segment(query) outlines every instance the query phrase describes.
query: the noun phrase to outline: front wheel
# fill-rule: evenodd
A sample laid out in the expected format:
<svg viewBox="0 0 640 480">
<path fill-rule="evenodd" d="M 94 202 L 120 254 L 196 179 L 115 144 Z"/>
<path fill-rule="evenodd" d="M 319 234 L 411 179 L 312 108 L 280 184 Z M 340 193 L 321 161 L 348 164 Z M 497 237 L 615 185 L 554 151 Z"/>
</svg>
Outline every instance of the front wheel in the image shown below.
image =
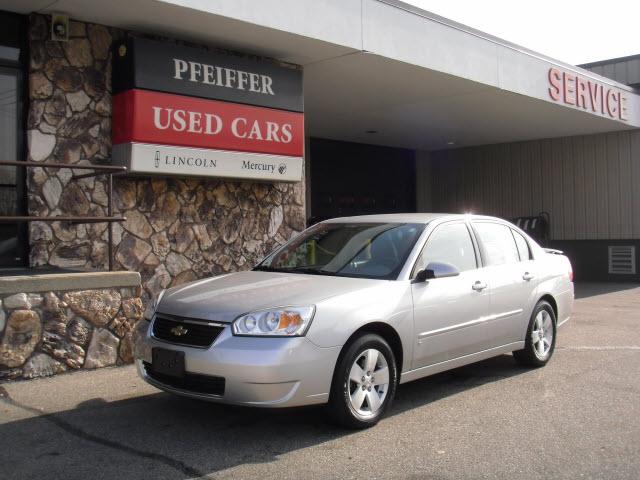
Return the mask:
<svg viewBox="0 0 640 480">
<path fill-rule="evenodd" d="M 513 352 L 513 355 L 517 362 L 525 366 L 538 367 L 544 366 L 550 359 L 554 351 L 556 338 L 556 321 L 554 311 L 550 304 L 545 301 L 540 301 L 535 307 L 530 321 L 528 327 L 525 340 L 525 349 Z"/>
<path fill-rule="evenodd" d="M 394 397 L 397 383 L 397 369 L 394 355 L 387 342 L 380 336 L 373 334 L 363 334 L 350 343 L 339 361 L 334 375 L 328 408 L 331 418 L 340 425 L 350 428 L 365 428 L 375 425 L 389 407 Z"/>
</svg>

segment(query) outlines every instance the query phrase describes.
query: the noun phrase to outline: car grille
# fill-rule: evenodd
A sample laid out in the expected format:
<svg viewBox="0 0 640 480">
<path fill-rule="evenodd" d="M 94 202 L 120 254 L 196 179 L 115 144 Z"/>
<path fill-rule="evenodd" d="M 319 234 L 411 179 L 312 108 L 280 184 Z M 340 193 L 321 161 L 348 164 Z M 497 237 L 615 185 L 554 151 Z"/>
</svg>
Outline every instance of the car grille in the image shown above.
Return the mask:
<svg viewBox="0 0 640 480">
<path fill-rule="evenodd" d="M 142 362 L 147 376 L 164 385 L 181 390 L 197 393 L 220 396 L 223 396 L 225 391 L 225 378 L 221 377 L 198 374 L 191 373 L 187 373 L 182 377 L 176 377 L 155 372 L 152 365 L 146 362 Z"/>
<path fill-rule="evenodd" d="M 156 314 L 152 331 L 155 338 L 171 343 L 202 348 L 210 346 L 224 329 L 224 326 L 212 325 L 208 322 L 204 320 L 200 321 Z"/>
</svg>

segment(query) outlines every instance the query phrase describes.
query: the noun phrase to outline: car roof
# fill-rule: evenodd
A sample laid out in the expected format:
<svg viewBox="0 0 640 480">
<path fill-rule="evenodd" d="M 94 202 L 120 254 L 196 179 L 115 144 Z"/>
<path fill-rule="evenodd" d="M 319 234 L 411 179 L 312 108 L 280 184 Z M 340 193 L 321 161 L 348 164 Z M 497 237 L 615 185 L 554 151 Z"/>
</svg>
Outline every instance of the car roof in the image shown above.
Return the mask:
<svg viewBox="0 0 640 480">
<path fill-rule="evenodd" d="M 321 223 L 379 223 L 421 223 L 426 224 L 435 220 L 448 219 L 486 219 L 503 221 L 505 220 L 495 217 L 467 214 L 435 213 L 399 213 L 395 214 L 382 214 L 332 218 Z"/>
</svg>

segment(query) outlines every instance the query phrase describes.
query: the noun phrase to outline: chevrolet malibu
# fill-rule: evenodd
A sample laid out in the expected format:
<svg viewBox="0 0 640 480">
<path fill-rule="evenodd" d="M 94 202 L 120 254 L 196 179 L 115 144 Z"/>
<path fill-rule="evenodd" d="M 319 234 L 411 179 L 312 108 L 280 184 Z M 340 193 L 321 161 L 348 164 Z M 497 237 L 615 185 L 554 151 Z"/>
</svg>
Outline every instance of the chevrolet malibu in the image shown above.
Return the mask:
<svg viewBox="0 0 640 480">
<path fill-rule="evenodd" d="M 559 251 L 543 249 L 521 229 L 499 218 L 470 215 L 428 214 L 393 214 L 332 219 L 313 226 L 270 254 L 252 270 L 213 277 L 166 290 L 155 299 L 145 315 L 149 323 L 135 345 L 138 372 L 146 382 L 168 392 L 209 401 L 260 407 L 287 407 L 325 403 L 332 420 L 349 427 L 360 428 L 375 425 L 391 405 L 397 385 L 460 366 L 510 352 L 518 363 L 532 367 L 544 367 L 554 352 L 557 329 L 570 318 L 574 297 L 572 268 L 567 258 Z"/>
</svg>

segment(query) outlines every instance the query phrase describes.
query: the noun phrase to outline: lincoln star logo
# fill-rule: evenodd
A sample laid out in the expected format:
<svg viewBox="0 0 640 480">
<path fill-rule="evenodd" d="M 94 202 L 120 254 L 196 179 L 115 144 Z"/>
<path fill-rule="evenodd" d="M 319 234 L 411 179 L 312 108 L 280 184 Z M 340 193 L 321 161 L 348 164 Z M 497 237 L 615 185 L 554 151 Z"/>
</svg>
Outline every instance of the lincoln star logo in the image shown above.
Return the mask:
<svg viewBox="0 0 640 480">
<path fill-rule="evenodd" d="M 179 336 L 178 337 L 185 335 L 188 331 L 188 329 L 184 328 L 184 327 L 180 325 L 171 329 L 171 333 L 175 336 Z"/>
<path fill-rule="evenodd" d="M 287 168 L 286 164 L 283 163 L 279 165 L 278 170 L 281 175 L 285 173 Z"/>
</svg>

